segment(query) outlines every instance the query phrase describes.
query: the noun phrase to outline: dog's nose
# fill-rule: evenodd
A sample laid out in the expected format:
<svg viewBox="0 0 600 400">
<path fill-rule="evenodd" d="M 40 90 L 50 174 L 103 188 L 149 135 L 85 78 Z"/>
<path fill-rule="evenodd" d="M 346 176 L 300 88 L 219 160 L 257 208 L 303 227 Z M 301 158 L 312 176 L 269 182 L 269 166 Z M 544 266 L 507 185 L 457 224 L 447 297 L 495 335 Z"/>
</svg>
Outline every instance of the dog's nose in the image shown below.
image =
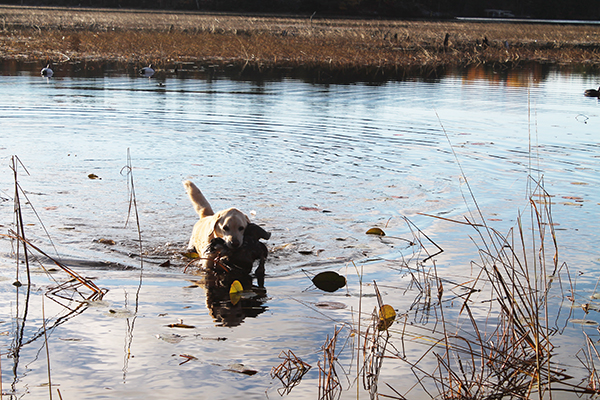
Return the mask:
<svg viewBox="0 0 600 400">
<path fill-rule="evenodd" d="M 237 248 L 241 246 L 241 241 L 236 239 L 233 239 L 231 243 L 232 245 L 232 247 Z"/>
</svg>

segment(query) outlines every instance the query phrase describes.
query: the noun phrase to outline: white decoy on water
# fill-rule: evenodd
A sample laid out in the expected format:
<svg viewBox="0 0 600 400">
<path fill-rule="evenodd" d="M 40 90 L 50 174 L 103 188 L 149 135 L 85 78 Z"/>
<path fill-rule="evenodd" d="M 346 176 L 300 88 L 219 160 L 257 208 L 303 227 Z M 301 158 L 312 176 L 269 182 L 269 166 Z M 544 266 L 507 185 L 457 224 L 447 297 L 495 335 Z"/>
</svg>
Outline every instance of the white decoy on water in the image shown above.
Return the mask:
<svg viewBox="0 0 600 400">
<path fill-rule="evenodd" d="M 148 67 L 144 67 L 139 70 L 139 74 L 145 77 L 151 78 L 155 73 L 155 70 L 151 67 L 153 67 L 151 63 Z"/>
<path fill-rule="evenodd" d="M 46 67 L 41 70 L 41 74 L 43 77 L 50 78 L 52 77 L 54 73 L 52 69 L 51 70 L 50 65 L 49 63 Z"/>
</svg>

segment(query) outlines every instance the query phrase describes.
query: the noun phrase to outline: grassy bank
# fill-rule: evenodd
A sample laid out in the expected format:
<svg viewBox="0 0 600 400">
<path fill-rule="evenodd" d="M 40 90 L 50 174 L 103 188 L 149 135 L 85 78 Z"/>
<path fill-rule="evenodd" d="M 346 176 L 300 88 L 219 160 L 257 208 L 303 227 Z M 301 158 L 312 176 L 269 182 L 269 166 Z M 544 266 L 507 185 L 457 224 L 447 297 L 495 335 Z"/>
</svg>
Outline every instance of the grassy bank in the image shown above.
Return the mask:
<svg viewBox="0 0 600 400">
<path fill-rule="evenodd" d="M 403 21 L 347 19 L 324 19 L 307 16 L 288 17 L 227 15 L 190 13 L 77 9 L 0 7 L 0 58 L 49 62 L 82 61 L 114 61 L 145 64 L 172 65 L 182 62 L 201 62 L 209 64 L 249 66 L 257 68 L 286 67 L 320 68 L 338 71 L 372 69 L 393 73 L 442 67 L 487 64 L 513 66 L 529 62 L 552 63 L 562 65 L 600 66 L 600 26 L 499 23 Z"/>
</svg>

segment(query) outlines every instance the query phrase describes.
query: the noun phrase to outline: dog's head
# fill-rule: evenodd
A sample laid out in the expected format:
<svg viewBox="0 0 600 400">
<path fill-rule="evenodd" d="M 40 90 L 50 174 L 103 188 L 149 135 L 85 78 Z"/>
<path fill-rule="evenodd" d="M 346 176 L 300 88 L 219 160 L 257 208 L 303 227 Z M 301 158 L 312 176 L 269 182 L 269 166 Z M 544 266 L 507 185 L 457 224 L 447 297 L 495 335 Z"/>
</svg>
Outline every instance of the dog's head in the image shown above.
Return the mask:
<svg viewBox="0 0 600 400">
<path fill-rule="evenodd" d="M 244 239 L 244 233 L 246 228 L 250 222 L 248 217 L 240 211 L 234 208 L 229 208 L 231 209 L 224 210 L 216 214 L 213 228 L 214 236 L 222 238 L 227 246 L 230 248 L 236 248 L 242 246 Z"/>
</svg>

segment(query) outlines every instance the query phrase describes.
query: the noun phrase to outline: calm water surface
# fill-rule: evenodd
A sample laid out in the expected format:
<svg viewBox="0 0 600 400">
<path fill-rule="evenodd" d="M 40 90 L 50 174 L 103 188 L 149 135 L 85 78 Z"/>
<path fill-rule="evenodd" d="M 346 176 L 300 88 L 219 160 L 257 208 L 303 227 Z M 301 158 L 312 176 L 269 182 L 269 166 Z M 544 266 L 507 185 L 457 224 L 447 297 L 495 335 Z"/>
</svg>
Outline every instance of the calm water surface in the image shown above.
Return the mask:
<svg viewBox="0 0 600 400">
<path fill-rule="evenodd" d="M 568 264 L 582 299 L 594 293 L 600 261 L 597 231 L 600 202 L 600 102 L 583 96 L 584 89 L 598 86 L 598 77 L 556 72 L 515 71 L 500 73 L 475 69 L 430 80 L 419 79 L 373 84 L 315 84 L 289 78 L 279 80 L 185 79 L 170 75 L 154 80 L 123 75 L 89 78 L 58 77 L 49 80 L 28 72 L 0 76 L 0 226 L 6 234 L 14 225 L 14 176 L 10 166 L 13 155 L 19 158 L 18 180 L 29 204 L 23 209 L 28 239 L 109 291 L 100 302 L 95 302 L 75 315 L 43 293 L 66 279 L 61 271 L 46 275 L 36 264 L 25 324 L 22 320 L 26 289 L 13 287 L 17 275 L 10 240 L 0 241 L 0 293 L 3 299 L 0 344 L 3 391 L 17 398 L 49 397 L 41 310 L 44 297 L 52 380 L 65 398 L 278 398 L 279 381 L 270 379 L 271 368 L 280 364 L 279 351 L 290 349 L 313 367 L 288 398 L 317 399 L 318 362 L 322 357 L 321 346 L 338 325 L 355 322 L 360 288 L 357 270 L 363 267 L 363 316 L 367 322 L 375 303 L 372 281 L 385 282 L 384 299 L 402 314 L 413 304 L 408 277 L 394 269 L 400 260 L 423 258 L 403 239 L 412 240 L 415 225 L 445 251 L 436 258 L 439 275 L 467 282 L 472 271 L 469 261 L 478 258 L 471 228 L 422 215 L 427 214 L 458 220 L 475 212 L 469 186 L 487 222 L 503 233 L 515 225 L 518 214 L 528 206 L 529 175 L 542 182 L 550 195 L 561 260 Z M 272 233 L 264 294 L 235 308 L 210 302 L 215 295 L 193 275 L 183 273 L 186 261 L 181 255 L 196 217 L 181 185 L 186 178 L 195 181 L 216 209 L 236 206 Z M 348 288 L 332 294 L 313 289 L 309 277 L 324 270 L 335 270 L 348 278 Z M 343 391 L 342 398 L 356 398 L 356 366 L 350 353 L 340 356 Z M 130 204 L 128 153 L 130 157 L 144 254 L 142 275 L 135 218 L 126 223 Z M 403 363 L 391 361 L 385 364 L 382 381 L 401 388 L 410 372 Z M 568 325 L 562 351 L 572 355 L 584 344 L 581 326 Z M 386 230 L 383 240 L 364 233 L 373 226 Z M 233 372 L 240 363 L 258 373 L 252 376 Z M 18 355 L 6 356 L 19 340 L 26 343 Z M 347 308 L 320 308 L 315 305 L 324 300 Z M 579 362 L 572 361 L 573 375 L 582 374 Z M 194 328 L 171 328 L 180 320 Z M 586 332 L 596 341 L 599 333 L 586 328 Z M 114 240 L 114 245 L 102 244 L 99 239 Z"/>
</svg>

